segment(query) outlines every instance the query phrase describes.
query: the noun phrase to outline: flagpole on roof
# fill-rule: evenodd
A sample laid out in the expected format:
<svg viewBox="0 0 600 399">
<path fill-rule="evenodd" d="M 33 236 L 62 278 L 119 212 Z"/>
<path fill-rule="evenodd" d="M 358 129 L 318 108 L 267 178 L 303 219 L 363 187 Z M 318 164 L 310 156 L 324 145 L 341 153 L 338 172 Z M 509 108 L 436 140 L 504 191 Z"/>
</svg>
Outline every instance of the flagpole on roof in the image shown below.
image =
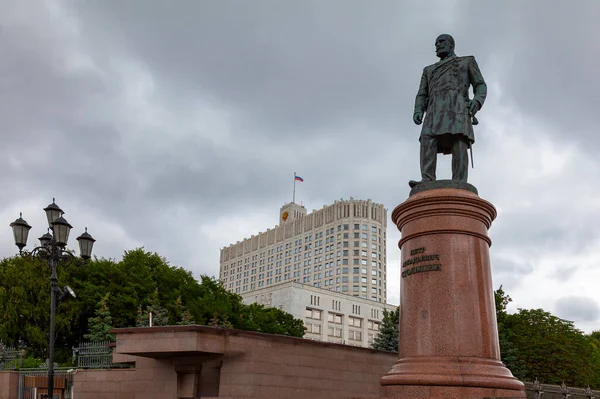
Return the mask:
<svg viewBox="0 0 600 399">
<path fill-rule="evenodd" d="M 295 193 L 296 177 L 296 172 L 294 172 L 294 177 L 293 181 L 294 179 L 293 194 L 293 199 L 292 203 L 295 203 Z"/>
</svg>

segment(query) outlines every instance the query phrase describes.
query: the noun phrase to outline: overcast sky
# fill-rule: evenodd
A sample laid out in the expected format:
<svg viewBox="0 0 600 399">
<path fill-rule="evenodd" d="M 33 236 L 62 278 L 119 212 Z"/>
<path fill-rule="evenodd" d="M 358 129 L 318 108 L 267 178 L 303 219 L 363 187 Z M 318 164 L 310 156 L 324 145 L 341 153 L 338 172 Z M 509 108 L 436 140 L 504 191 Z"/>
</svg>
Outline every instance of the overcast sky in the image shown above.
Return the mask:
<svg viewBox="0 0 600 399">
<path fill-rule="evenodd" d="M 336 0 L 268 1 L 0 0 L 0 63 L 1 207 L 0 256 L 10 256 L 16 252 L 8 225 L 21 213 L 33 227 L 29 244 L 44 233 L 45 216 L 42 210 L 55 197 L 73 228 L 72 245 L 85 226 L 96 239 L 95 255 L 119 259 L 125 250 L 142 246 L 195 273 L 218 275 L 220 248 L 277 224 L 279 206 L 291 200 L 294 170 L 306 180 L 297 186 L 297 197 L 310 211 L 341 198 L 373 199 L 391 210 L 408 197 L 408 179 L 419 179 L 418 145 L 419 128 L 411 122 L 414 99 L 423 67 L 436 61 L 433 42 L 440 32 L 454 35 L 457 55 L 475 55 L 488 85 L 488 98 L 479 115 L 470 181 L 500 212 L 490 231 L 494 287 L 502 286 L 514 300 L 509 309 L 542 307 L 587 331 L 600 329 L 600 138 L 597 125 L 600 102 L 600 46 L 597 23 L 600 2 L 579 0 L 576 7 L 559 1 L 364 1 Z M 388 222 L 388 302 L 399 303 L 399 232 Z M 443 156 L 438 164 L 438 178 L 450 178 L 450 156 Z"/>
</svg>

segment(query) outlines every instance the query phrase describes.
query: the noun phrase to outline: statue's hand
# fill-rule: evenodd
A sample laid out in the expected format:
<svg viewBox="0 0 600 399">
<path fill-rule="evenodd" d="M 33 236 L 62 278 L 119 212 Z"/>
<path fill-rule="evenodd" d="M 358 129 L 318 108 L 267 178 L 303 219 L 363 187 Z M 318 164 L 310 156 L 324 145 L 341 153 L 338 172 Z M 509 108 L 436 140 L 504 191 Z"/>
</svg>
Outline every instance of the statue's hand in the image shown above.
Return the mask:
<svg viewBox="0 0 600 399">
<path fill-rule="evenodd" d="M 423 112 L 420 112 L 418 111 L 413 114 L 413 120 L 416 125 L 420 125 L 422 123 L 423 117 Z"/>
<path fill-rule="evenodd" d="M 473 116 L 479 111 L 480 107 L 479 102 L 473 99 L 474 100 L 470 100 L 469 110 L 469 114 L 472 116 Z"/>
</svg>

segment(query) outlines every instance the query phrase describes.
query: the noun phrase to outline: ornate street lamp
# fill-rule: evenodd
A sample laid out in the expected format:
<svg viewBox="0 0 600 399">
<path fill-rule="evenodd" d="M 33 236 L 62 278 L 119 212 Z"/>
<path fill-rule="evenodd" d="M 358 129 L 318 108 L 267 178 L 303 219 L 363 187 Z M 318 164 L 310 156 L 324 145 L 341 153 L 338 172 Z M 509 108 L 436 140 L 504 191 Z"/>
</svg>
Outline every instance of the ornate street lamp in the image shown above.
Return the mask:
<svg viewBox="0 0 600 399">
<path fill-rule="evenodd" d="M 66 286 L 62 289 L 58 287 L 58 281 L 56 272 L 58 264 L 66 264 L 72 262 L 82 262 L 73 253 L 66 248 L 70 231 L 72 227 L 64 218 L 62 209 L 56 205 L 53 198 L 53 203 L 44 208 L 47 218 L 49 227 L 47 232 L 39 238 L 40 245 L 29 252 L 24 250 L 31 227 L 21 216 L 9 225 L 12 229 L 16 245 L 19 249 L 19 254 L 24 257 L 37 258 L 46 261 L 51 270 L 51 294 L 50 327 L 48 374 L 48 397 L 53 399 L 54 377 L 54 363 L 55 315 L 57 296 L 59 301 L 68 295 L 75 298 L 75 293 L 70 287 Z M 93 244 L 96 240 L 88 233 L 86 228 L 85 232 L 78 237 L 81 258 L 83 262 L 87 262 L 91 257 Z"/>
</svg>

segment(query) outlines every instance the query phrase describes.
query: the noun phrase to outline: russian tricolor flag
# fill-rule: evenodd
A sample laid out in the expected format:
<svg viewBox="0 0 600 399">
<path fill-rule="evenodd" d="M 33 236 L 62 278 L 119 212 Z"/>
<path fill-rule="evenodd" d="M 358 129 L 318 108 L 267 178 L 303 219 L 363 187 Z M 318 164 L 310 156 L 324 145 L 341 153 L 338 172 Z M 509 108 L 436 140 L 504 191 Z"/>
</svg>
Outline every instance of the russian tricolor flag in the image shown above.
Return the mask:
<svg viewBox="0 0 600 399">
<path fill-rule="evenodd" d="M 302 177 L 298 176 L 295 176 L 295 180 L 298 181 L 302 182 L 304 181 Z"/>
</svg>

